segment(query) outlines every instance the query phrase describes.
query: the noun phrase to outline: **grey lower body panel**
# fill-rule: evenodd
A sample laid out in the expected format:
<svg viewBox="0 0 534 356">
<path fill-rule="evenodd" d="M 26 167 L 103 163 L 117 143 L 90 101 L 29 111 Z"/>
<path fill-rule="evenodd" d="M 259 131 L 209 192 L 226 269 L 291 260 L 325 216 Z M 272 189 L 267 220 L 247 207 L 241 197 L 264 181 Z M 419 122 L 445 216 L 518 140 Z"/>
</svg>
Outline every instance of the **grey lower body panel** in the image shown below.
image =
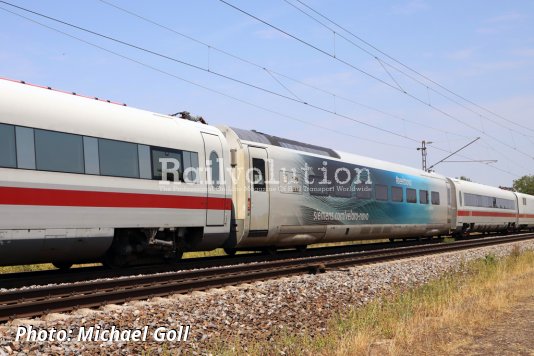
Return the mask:
<svg viewBox="0 0 534 356">
<path fill-rule="evenodd" d="M 77 233 L 75 229 L 61 230 L 4 230 L 0 231 L 0 265 L 32 264 L 36 263 L 57 262 L 70 262 L 68 263 L 80 262 L 97 261 L 104 255 L 111 245 L 113 240 L 113 229 L 85 229 Z M 92 231 L 94 235 L 89 235 Z"/>
</svg>

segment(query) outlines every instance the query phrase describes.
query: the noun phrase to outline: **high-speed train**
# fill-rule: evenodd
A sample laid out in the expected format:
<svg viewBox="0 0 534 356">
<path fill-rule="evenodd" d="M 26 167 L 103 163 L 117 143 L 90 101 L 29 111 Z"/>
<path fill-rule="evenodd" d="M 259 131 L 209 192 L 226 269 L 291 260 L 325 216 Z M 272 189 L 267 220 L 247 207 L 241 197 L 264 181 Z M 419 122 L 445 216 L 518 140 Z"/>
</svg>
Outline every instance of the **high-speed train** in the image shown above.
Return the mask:
<svg viewBox="0 0 534 356">
<path fill-rule="evenodd" d="M 534 197 L 470 182 L 462 181 L 408 167 L 252 131 L 223 126 L 219 127 L 136 109 L 123 105 L 10 80 L 1 79 L 0 84 L 0 265 L 50 262 L 62 269 L 75 263 L 99 261 L 111 266 L 126 266 L 139 263 L 178 260 L 183 252 L 224 248 L 229 254 L 239 250 L 275 250 L 279 248 L 304 248 L 310 244 L 368 239 L 426 237 L 481 232 L 534 229 Z"/>
</svg>

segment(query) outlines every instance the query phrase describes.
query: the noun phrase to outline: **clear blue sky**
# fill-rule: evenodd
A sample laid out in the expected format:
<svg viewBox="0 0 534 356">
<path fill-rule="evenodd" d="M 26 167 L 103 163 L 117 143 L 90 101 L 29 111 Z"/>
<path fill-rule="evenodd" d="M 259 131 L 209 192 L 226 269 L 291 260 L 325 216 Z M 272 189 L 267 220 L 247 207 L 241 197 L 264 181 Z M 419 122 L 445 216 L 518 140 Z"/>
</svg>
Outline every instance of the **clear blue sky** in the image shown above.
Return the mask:
<svg viewBox="0 0 534 356">
<path fill-rule="evenodd" d="M 438 165 L 436 171 L 451 176 L 465 175 L 480 183 L 510 186 L 514 178 L 534 172 L 534 130 L 534 1 L 427 1 L 423 0 L 358 2 L 354 1 L 302 0 L 307 4 L 378 48 L 453 91 L 501 116 L 496 116 L 457 98 L 467 109 L 437 94 L 438 87 L 418 77 L 426 85 L 420 85 L 385 64 L 386 72 L 380 62 L 290 6 L 288 2 L 305 9 L 295 0 L 250 1 L 228 0 L 234 4 L 329 53 L 335 53 L 336 57 L 386 82 L 389 86 L 292 39 L 216 0 L 186 1 L 108 1 L 212 46 L 329 92 L 320 92 L 280 76 L 247 64 L 118 10 L 98 0 L 72 1 L 45 1 L 13 0 L 15 4 L 202 67 L 224 74 L 337 113 L 420 141 L 424 139 L 436 142 L 428 149 L 430 165 L 448 154 L 438 149 L 455 150 L 478 136 L 483 138 L 463 152 L 470 159 L 497 159 L 496 168 L 476 163 L 449 163 Z M 363 125 L 330 113 L 315 109 L 164 59 L 28 14 L 0 3 L 1 9 L 8 9 L 157 69 L 152 69 L 106 52 L 1 10 L 0 15 L 0 76 L 109 99 L 156 112 L 171 113 L 186 110 L 205 117 L 210 124 L 224 124 L 259 131 L 420 168 L 419 143 Z M 282 114 L 278 115 L 179 80 L 174 75 Z M 398 65 L 340 30 L 336 31 L 369 50 L 385 62 Z M 398 87 L 395 80 L 403 90 L 438 109 L 433 109 L 391 87 Z M 378 109 L 370 110 L 340 97 Z M 523 127 L 506 122 L 503 118 L 516 122 Z M 456 155 L 455 160 L 468 159 Z"/>
</svg>

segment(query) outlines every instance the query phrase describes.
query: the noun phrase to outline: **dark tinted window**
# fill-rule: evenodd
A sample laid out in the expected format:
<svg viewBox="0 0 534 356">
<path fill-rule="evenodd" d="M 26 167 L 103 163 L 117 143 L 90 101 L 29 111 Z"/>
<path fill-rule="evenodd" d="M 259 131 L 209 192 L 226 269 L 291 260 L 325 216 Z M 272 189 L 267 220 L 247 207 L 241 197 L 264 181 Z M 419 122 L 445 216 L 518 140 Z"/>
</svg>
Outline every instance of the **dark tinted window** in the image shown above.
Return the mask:
<svg viewBox="0 0 534 356">
<path fill-rule="evenodd" d="M 376 186 L 375 184 L 375 199 L 381 201 L 387 201 L 388 199 L 388 186 L 382 185 L 377 184 Z"/>
<path fill-rule="evenodd" d="M 391 189 L 392 201 L 397 202 L 402 202 L 403 200 L 403 189 L 400 187 L 391 187 Z"/>
<path fill-rule="evenodd" d="M 162 178 L 163 167 L 167 170 L 167 175 L 164 180 L 174 181 L 178 181 L 182 180 L 182 155 L 180 151 L 167 149 L 163 148 L 151 148 L 152 171 L 152 175 L 153 179 L 159 180 L 163 179 Z"/>
<path fill-rule="evenodd" d="M 309 191 L 310 195 L 324 196 L 328 196 L 331 191 L 332 184 L 323 184 L 322 183 L 320 183 L 324 181 L 324 177 L 320 175 L 314 175 L 310 174 L 308 177 L 309 185 Z"/>
<path fill-rule="evenodd" d="M 339 197 L 351 198 L 353 194 L 354 187 L 351 182 L 350 171 L 347 169 L 343 169 L 340 168 L 336 169 L 333 181 L 334 190 L 333 195 Z"/>
<path fill-rule="evenodd" d="M 84 165 L 85 167 L 83 148 L 83 140 L 82 136 L 70 134 L 34 129 L 35 139 L 36 169 L 41 170 L 76 173 L 84 173 Z"/>
<path fill-rule="evenodd" d="M 266 175 L 265 168 L 265 162 L 263 159 L 253 158 L 253 172 L 252 170 L 253 177 L 252 175 L 253 183 L 253 189 L 256 191 L 265 191 L 266 189 L 266 185 L 265 180 L 266 178 L 265 173 Z"/>
<path fill-rule="evenodd" d="M 353 185 L 356 192 L 356 197 L 359 199 L 371 199 L 372 195 L 372 186 L 367 184 L 361 184 Z"/>
<path fill-rule="evenodd" d="M 417 203 L 417 193 L 416 189 L 408 188 L 406 190 L 407 202 L 410 203 Z"/>
<path fill-rule="evenodd" d="M 183 164 L 182 164 L 184 175 L 184 181 L 187 183 L 199 183 L 199 170 L 198 153 L 186 151 L 182 151 L 182 156 Z"/>
<path fill-rule="evenodd" d="M 496 198 L 496 206 L 497 208 L 514 210 L 516 207 L 515 201 L 513 200 L 498 198 Z"/>
<path fill-rule="evenodd" d="M 99 139 L 99 149 L 100 171 L 101 175 L 122 177 L 139 178 L 139 170 L 138 151 L 137 144 L 116 141 L 105 139 Z"/>
<path fill-rule="evenodd" d="M 420 190 L 419 193 L 419 198 L 420 204 L 428 204 L 428 191 L 426 190 Z"/>
<path fill-rule="evenodd" d="M 431 201 L 433 205 L 440 205 L 440 197 L 439 192 L 436 192 L 432 191 L 431 194 Z"/>
<path fill-rule="evenodd" d="M 516 208 L 516 204 L 515 200 L 506 199 L 493 197 L 474 194 L 464 193 L 465 206 L 479 207 L 490 208 L 504 209 L 515 210 Z"/>
<path fill-rule="evenodd" d="M 15 129 L 13 125 L 0 124 L 0 167 L 9 167 L 13 168 L 16 167 L 16 154 L 15 133 Z"/>
<path fill-rule="evenodd" d="M 214 186 L 218 186 L 220 183 L 220 167 L 219 158 L 218 154 L 214 151 L 213 150 L 210 154 L 209 158 L 211 163 L 211 176 L 212 182 L 211 182 Z"/>
</svg>

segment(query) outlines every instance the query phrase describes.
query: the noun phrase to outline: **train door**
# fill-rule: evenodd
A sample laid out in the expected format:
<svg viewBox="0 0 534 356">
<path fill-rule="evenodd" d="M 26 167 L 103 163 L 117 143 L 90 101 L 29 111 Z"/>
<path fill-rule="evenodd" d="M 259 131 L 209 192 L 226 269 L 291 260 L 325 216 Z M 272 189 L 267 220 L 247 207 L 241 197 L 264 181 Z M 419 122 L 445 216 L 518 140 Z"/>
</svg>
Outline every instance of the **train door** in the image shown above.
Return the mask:
<svg viewBox="0 0 534 356">
<path fill-rule="evenodd" d="M 270 204 L 269 199 L 270 194 L 267 186 L 268 174 L 268 160 L 267 150 L 263 148 L 253 147 L 249 147 L 249 167 L 251 168 L 250 179 L 250 219 L 249 236 L 266 236 L 269 228 L 269 212 Z"/>
<path fill-rule="evenodd" d="M 446 183 L 447 191 L 447 199 L 448 207 L 447 218 L 447 222 L 451 229 L 455 229 L 456 225 L 457 207 L 457 203 L 456 194 L 457 194 L 455 185 L 450 183 L 452 182 L 448 178 Z"/>
<path fill-rule="evenodd" d="M 225 198 L 225 183 L 223 166 L 222 145 L 219 137 L 216 135 L 206 133 L 202 133 L 202 137 L 204 142 L 205 151 L 206 171 L 207 192 L 206 217 L 206 225 L 211 226 L 217 226 L 224 225 L 225 216 L 225 211 L 219 208 L 214 198 Z"/>
</svg>

